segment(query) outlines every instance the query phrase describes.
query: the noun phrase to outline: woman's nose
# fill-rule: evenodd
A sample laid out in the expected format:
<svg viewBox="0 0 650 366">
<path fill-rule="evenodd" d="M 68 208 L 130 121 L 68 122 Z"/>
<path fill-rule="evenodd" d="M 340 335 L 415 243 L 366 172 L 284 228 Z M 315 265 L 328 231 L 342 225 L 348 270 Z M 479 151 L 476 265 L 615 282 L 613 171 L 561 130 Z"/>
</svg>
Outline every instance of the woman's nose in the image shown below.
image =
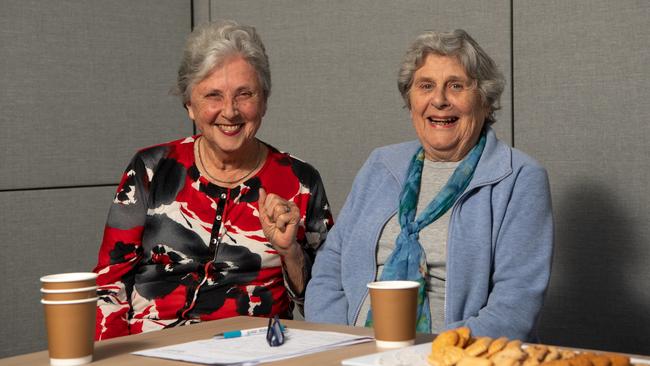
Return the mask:
<svg viewBox="0 0 650 366">
<path fill-rule="evenodd" d="M 223 117 L 227 119 L 231 119 L 235 117 L 239 113 L 236 99 L 234 98 L 229 97 L 225 97 L 223 101 L 222 109 L 221 113 Z"/>
<path fill-rule="evenodd" d="M 439 88 L 439 89 L 434 90 L 432 95 L 431 98 L 431 105 L 438 109 L 443 109 L 447 108 L 450 104 L 448 100 L 444 89 L 443 88 Z"/>
</svg>

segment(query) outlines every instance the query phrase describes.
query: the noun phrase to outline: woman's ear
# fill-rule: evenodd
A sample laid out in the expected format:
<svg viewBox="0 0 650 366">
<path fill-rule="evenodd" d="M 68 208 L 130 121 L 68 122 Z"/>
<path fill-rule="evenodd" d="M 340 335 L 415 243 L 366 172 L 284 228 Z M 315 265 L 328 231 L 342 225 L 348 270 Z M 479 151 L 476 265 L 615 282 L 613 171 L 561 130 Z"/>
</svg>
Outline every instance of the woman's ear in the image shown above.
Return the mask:
<svg viewBox="0 0 650 366">
<path fill-rule="evenodd" d="M 192 107 L 191 102 L 190 103 L 189 101 L 185 103 L 184 106 L 188 113 L 190 119 L 194 121 L 195 120 L 194 116 L 194 112 Z"/>
</svg>

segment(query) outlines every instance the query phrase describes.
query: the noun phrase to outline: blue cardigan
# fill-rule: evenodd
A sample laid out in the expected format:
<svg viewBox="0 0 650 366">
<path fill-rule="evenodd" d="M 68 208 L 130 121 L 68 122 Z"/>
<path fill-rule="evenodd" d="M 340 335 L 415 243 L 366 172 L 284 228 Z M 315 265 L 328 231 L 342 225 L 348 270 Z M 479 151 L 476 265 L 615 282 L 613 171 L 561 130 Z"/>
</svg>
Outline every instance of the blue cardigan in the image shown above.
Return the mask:
<svg viewBox="0 0 650 366">
<path fill-rule="evenodd" d="M 452 208 L 448 232 L 446 298 L 444 311 L 446 328 L 453 328 L 465 325 L 470 327 L 474 336 L 506 337 L 534 341 L 536 324 L 550 276 L 553 247 L 553 223 L 549 183 L 545 169 L 530 157 L 498 140 L 493 130 L 488 128 L 486 145 L 471 182 Z M 420 144 L 417 140 L 375 149 L 356 177 L 351 191 L 333 228 L 318 252 L 306 293 L 305 314 L 307 321 L 348 324 L 354 324 L 368 291 L 365 284 L 375 280 L 376 266 L 376 250 L 380 233 L 386 223 L 397 211 L 398 201 L 410 160 Z"/>
</svg>

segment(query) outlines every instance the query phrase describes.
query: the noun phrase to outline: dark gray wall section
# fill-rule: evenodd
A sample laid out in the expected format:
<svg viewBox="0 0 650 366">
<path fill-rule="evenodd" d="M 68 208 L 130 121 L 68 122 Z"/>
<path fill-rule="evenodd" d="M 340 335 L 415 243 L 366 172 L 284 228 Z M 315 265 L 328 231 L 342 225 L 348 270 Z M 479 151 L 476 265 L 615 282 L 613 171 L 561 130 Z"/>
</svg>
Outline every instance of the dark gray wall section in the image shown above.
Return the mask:
<svg viewBox="0 0 650 366">
<path fill-rule="evenodd" d="M 0 357 L 46 349 L 42 306 L 39 302 L 39 277 L 50 273 L 91 270 L 95 264 L 108 208 L 122 173 L 136 149 L 192 134 L 192 125 L 178 99 L 168 93 L 173 84 L 185 37 L 191 30 L 191 2 L 171 0 L 63 1 L 1 0 L 0 5 L 0 200 L 0 242 L 2 246 L 0 269 Z"/>
<path fill-rule="evenodd" d="M 377 0 L 341 1 L 320 0 L 316 1 L 282 0 L 262 2 L 254 0 L 220 1 L 212 0 L 209 11 L 212 19 L 235 19 L 243 23 L 255 25 L 266 45 L 271 64 L 273 84 L 268 111 L 259 134 L 262 139 L 311 163 L 320 171 L 334 212 L 338 213 L 349 191 L 355 175 L 373 148 L 416 138 L 409 115 L 397 90 L 397 73 L 401 59 L 409 43 L 424 30 L 450 30 L 464 27 L 496 60 L 507 76 L 510 69 L 510 1 L 433 1 L 429 0 L 407 1 Z M 498 116 L 496 127 L 500 136 L 510 142 L 511 111 L 510 92 L 508 88 L 503 97 L 504 107 Z"/>
<path fill-rule="evenodd" d="M 650 3 L 643 1 L 532 1 L 514 1 L 514 84 L 515 146 L 527 151 L 543 163 L 549 169 L 556 222 L 556 249 L 551 284 L 541 322 L 542 341 L 557 344 L 649 354 L 650 350 L 650 206 L 649 162 L 650 158 L 650 62 Z"/>
<path fill-rule="evenodd" d="M 97 188 L 80 188 L 0 192 L 0 200 L 2 207 L 0 214 L 0 243 L 2 243 L 2 264 L 0 268 L 0 304 L 2 323 L 0 330 L 0 357 L 40 350 L 47 348 L 42 306 L 40 302 L 40 276 L 52 273 L 89 271 L 95 266 L 99 246 L 108 209 L 114 195 L 115 187 L 101 187 Z"/>
<path fill-rule="evenodd" d="M 0 190 L 45 187 L 116 183 L 119 175 L 136 149 L 191 133 L 191 123 L 177 98 L 168 93 L 173 85 L 185 35 L 191 30 L 190 1 L 100 1 L 61 1 L 3 0 L 0 4 L 0 104 L 2 133 L 0 137 L 0 164 L 3 170 L 0 176 Z"/>
</svg>

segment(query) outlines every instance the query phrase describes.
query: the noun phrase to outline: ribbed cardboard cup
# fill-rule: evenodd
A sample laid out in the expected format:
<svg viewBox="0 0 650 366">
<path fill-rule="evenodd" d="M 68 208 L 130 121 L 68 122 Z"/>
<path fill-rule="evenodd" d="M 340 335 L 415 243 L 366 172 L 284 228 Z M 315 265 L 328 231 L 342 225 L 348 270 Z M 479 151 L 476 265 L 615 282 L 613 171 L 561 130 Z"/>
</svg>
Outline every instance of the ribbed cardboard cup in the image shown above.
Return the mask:
<svg viewBox="0 0 650 366">
<path fill-rule="evenodd" d="M 92 272 L 77 272 L 75 273 L 68 273 L 54 274 L 41 277 L 40 279 L 43 289 L 75 289 L 96 286 L 96 282 L 97 274 Z"/>
<path fill-rule="evenodd" d="M 93 354 L 97 296 L 93 298 L 63 301 L 41 300 L 44 306 L 50 362 L 51 366 L 65 366 L 82 365 L 91 362 Z"/>
<path fill-rule="evenodd" d="M 398 348 L 413 345 L 415 341 L 416 329 L 417 297 L 419 283 L 414 281 L 380 281 L 367 284 L 370 294 L 373 326 L 377 346 L 381 348 Z"/>
<path fill-rule="evenodd" d="M 88 287 L 72 289 L 47 289 L 41 288 L 42 298 L 44 300 L 57 301 L 74 300 L 87 299 L 97 297 L 97 286 L 92 286 Z"/>
</svg>

